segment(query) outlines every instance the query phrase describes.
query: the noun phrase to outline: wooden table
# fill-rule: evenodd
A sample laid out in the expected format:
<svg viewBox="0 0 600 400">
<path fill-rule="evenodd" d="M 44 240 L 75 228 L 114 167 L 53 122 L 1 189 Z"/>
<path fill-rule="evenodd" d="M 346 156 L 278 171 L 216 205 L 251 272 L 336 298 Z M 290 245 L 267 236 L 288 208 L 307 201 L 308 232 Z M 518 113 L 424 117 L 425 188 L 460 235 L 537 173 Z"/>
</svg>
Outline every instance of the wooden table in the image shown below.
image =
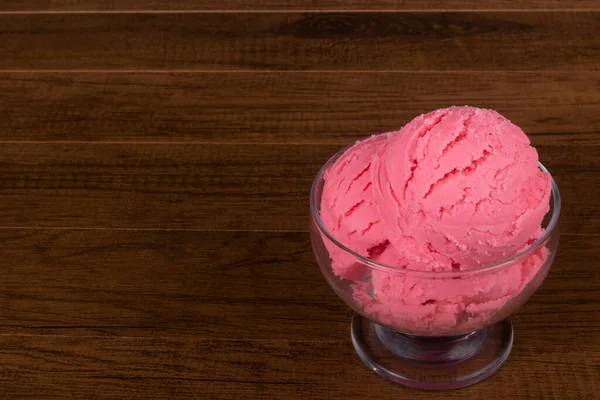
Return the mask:
<svg viewBox="0 0 600 400">
<path fill-rule="evenodd" d="M 261 399 L 509 399 L 600 399 L 600 73 L 600 3 L 596 0 L 532 0 L 524 4 L 515 0 L 448 1 L 418 0 L 125 0 L 15 1 L 0 2 L 0 270 L 0 398 Z M 508 362 L 493 377 L 472 387 L 445 393 L 420 392 L 389 383 L 371 372 L 354 353 L 349 338 L 350 311 L 327 286 L 314 261 L 307 232 L 309 186 L 320 165 L 340 147 L 367 134 L 397 129 L 419 113 L 454 104 L 469 104 L 496 109 L 526 130 L 563 191 L 562 240 L 558 258 L 541 290 L 513 318 L 517 338 Z"/>
</svg>

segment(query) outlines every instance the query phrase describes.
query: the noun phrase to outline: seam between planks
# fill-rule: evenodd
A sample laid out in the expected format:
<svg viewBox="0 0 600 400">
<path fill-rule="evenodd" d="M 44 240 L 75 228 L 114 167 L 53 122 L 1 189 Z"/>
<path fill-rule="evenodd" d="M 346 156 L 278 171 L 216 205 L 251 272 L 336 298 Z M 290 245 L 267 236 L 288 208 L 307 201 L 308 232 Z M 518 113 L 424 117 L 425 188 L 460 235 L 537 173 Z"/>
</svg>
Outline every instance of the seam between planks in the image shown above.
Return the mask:
<svg viewBox="0 0 600 400">
<path fill-rule="evenodd" d="M 195 69 L 0 69 L 0 74 L 81 74 L 85 73 L 94 74 L 132 74 L 136 73 L 141 74 L 196 74 L 209 73 L 232 74 L 295 74 L 354 74 L 358 73 L 371 74 L 468 74 L 538 74 L 542 75 L 561 74 L 573 74 L 572 70 L 469 70 L 465 69 L 457 70 L 387 70 L 302 70 L 235 69 L 227 70 Z M 577 70 L 576 74 L 596 73 L 600 73 L 600 69 L 589 69 L 585 70 Z"/>
<path fill-rule="evenodd" d="M 89 14 L 254 14 L 263 13 L 267 14 L 282 13 L 383 13 L 495 13 L 547 13 L 570 12 L 595 12 L 600 11 L 600 8 L 564 8 L 516 9 L 512 8 L 496 9 L 480 9 L 460 8 L 454 9 L 450 8 L 428 9 L 267 9 L 263 10 L 259 9 L 225 9 L 221 10 L 211 9 L 169 10 L 154 10 L 150 9 L 142 10 L 45 10 L 23 11 L 0 11 L 0 15 L 43 15 L 66 14 L 86 15 Z"/>
</svg>

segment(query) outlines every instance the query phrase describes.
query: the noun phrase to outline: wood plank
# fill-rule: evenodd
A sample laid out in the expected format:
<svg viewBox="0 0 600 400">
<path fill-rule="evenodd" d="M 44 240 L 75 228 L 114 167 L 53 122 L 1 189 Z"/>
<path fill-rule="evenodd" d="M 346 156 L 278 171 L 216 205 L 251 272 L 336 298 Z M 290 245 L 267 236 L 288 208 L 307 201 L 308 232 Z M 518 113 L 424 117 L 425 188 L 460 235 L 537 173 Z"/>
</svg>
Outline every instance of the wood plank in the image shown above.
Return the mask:
<svg viewBox="0 0 600 400">
<path fill-rule="evenodd" d="M 600 12 L 470 12 L 448 13 L 439 12 L 359 13 L 297 13 L 289 12 L 253 13 L 109 14 L 0 14 L 0 70 L 32 69 L 71 70 L 75 69 L 192 70 L 477 70 L 597 70 L 600 64 L 600 53 L 594 50 L 600 45 Z"/>
<path fill-rule="evenodd" d="M 43 11 L 171 11 L 184 10 L 359 10 L 462 10 L 466 9 L 485 10 L 525 9 L 530 10 L 548 10 L 559 9 L 563 10 L 590 9 L 599 10 L 597 0 L 575 0 L 567 2 L 560 0 L 530 0 L 525 3 L 517 0 L 482 0 L 475 2 L 468 0 L 447 0 L 442 3 L 432 0 L 372 0 L 368 2 L 356 0 L 226 0 L 217 2 L 208 0 L 135 0 L 108 1 L 102 0 L 32 0 L 25 2 L 18 0 L 4 0 L 0 5 L 0 11 L 24 11 L 28 12 Z"/>
<path fill-rule="evenodd" d="M 176 74 L 102 73 L 0 73 L 1 106 L 0 141 L 105 141 L 168 142 L 226 142 L 230 141 L 295 143 L 344 144 L 373 133 L 395 130 L 417 115 L 454 104 L 467 104 L 496 109 L 520 126 L 539 144 L 600 144 L 600 74 L 595 72 L 517 73 L 510 72 L 482 73 L 449 72 L 443 73 L 365 73 L 347 72 L 323 73 L 301 72 L 285 73 L 246 72 L 242 73 L 180 73 Z"/>
<path fill-rule="evenodd" d="M 0 260 L 3 277 L 0 283 L 0 334 L 17 333 L 37 334 L 100 335 L 274 339 L 300 338 L 313 340 L 346 337 L 350 312 L 327 285 L 314 260 L 307 233 L 125 231 L 0 230 L 3 256 Z"/>
<path fill-rule="evenodd" d="M 336 145 L 186 144 L 136 144 L 60 143 L 7 143 L 0 147 L 0 226 L 100 228 L 276 230 L 307 231 L 310 186 L 314 176 L 322 164 L 341 147 Z M 563 195 L 562 230 L 567 233 L 597 233 L 600 223 L 596 199 L 600 197 L 599 145 L 538 145 L 540 158 L 555 176 Z"/>
<path fill-rule="evenodd" d="M 592 399 L 600 388 L 600 348 L 598 341 L 579 340 L 569 344 L 559 340 L 541 340 L 521 329 L 509 360 L 495 375 L 483 382 L 457 392 L 428 392 L 412 390 L 381 379 L 363 364 L 353 352 L 349 340 L 329 342 L 217 340 L 190 339 L 186 340 L 131 338 L 10 336 L 0 338 L 0 354 L 3 359 L 0 393 L 3 397 L 62 398 L 98 398 L 98 393 L 113 398 L 144 398 L 167 399 L 176 398 L 229 399 L 251 398 L 280 399 L 317 399 L 374 397 L 381 398 L 393 397 L 423 399 L 504 399 L 514 397 L 521 399 L 558 398 L 563 399 Z"/>
<path fill-rule="evenodd" d="M 118 336 L 160 338 L 208 338 L 212 339 L 329 341 L 347 339 L 351 312 L 328 286 L 315 262 L 308 233 L 243 232 L 32 230 L 4 230 L 0 231 L 2 249 L 0 291 L 0 335 Z M 563 235 L 556 260 L 543 286 L 514 317 L 520 334 L 543 341 L 557 341 L 557 337 L 578 337 L 576 343 L 600 338 L 600 273 L 598 269 L 600 236 L 581 236 Z"/>
</svg>

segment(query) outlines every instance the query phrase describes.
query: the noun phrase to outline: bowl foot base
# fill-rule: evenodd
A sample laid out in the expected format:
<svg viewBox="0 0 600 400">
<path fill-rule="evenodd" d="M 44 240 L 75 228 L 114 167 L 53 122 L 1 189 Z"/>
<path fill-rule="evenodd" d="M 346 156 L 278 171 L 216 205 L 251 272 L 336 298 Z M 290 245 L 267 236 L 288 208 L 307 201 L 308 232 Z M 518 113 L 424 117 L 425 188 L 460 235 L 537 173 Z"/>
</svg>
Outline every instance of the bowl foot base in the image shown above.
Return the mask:
<svg viewBox="0 0 600 400">
<path fill-rule="evenodd" d="M 474 384 L 487 378 L 499 369 L 510 353 L 513 341 L 513 328 L 510 319 L 503 320 L 482 330 L 458 336 L 446 337 L 422 337 L 399 333 L 372 322 L 360 316 L 356 315 L 353 319 L 351 328 L 352 340 L 355 350 L 363 361 L 378 374 L 389 380 L 409 387 L 426 390 L 443 390 L 456 389 Z"/>
</svg>

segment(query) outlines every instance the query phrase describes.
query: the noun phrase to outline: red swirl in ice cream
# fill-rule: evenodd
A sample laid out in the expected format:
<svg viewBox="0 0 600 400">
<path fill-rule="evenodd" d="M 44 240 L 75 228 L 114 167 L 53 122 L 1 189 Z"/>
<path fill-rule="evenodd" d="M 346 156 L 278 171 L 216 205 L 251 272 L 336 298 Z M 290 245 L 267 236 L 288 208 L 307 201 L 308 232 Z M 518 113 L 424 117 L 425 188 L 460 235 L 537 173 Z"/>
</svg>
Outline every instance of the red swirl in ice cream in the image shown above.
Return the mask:
<svg viewBox="0 0 600 400">
<path fill-rule="evenodd" d="M 428 271 L 465 271 L 504 260 L 524 249 L 542 234 L 541 223 L 549 208 L 551 178 L 538 168 L 538 155 L 524 132 L 495 111 L 469 107 L 450 107 L 417 117 L 399 131 L 373 136 L 350 147 L 326 173 L 320 210 L 323 224 L 340 243 L 359 254 L 401 269 Z M 509 268 L 472 279 L 422 279 L 411 275 L 368 268 L 332 244 L 328 246 L 334 273 L 342 278 L 355 280 L 354 297 L 368 314 L 389 325 L 406 327 L 410 331 L 446 332 L 458 326 L 465 328 L 479 324 L 523 290 L 534 277 L 549 254 L 545 246 Z"/>
</svg>

